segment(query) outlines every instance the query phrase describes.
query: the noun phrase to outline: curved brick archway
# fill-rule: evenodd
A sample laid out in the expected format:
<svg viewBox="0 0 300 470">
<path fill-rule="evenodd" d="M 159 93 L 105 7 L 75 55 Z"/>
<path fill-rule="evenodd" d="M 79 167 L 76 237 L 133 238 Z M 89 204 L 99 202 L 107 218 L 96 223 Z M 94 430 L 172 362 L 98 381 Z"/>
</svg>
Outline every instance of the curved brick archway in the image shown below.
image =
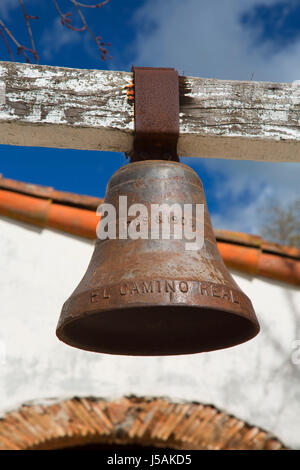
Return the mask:
<svg viewBox="0 0 300 470">
<path fill-rule="evenodd" d="M 272 435 L 256 427 L 252 427 L 242 421 L 211 406 L 192 403 L 177 403 L 159 398 L 148 398 L 126 397 L 113 401 L 88 397 L 90 398 L 74 398 L 47 405 L 29 404 L 23 405 L 18 409 L 5 415 L 0 421 L 0 449 L 12 450 L 29 449 L 56 449 L 96 443 L 124 445 L 134 445 L 182 449 L 283 449 L 283 444 Z"/>
</svg>

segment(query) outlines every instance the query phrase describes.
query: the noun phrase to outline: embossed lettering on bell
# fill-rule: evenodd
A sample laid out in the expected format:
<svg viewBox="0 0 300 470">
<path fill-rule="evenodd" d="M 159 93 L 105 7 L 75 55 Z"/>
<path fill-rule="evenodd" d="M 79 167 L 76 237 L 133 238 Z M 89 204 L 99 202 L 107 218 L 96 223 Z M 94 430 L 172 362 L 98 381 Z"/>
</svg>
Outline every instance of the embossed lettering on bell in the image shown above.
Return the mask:
<svg viewBox="0 0 300 470">
<path fill-rule="evenodd" d="M 183 209 L 185 204 L 204 205 L 204 246 L 197 250 L 186 250 L 187 237 L 163 239 L 120 237 L 117 229 L 115 239 L 97 239 L 94 252 L 86 273 L 78 286 L 63 307 L 57 329 L 58 338 L 70 345 L 87 350 L 115 354 L 138 355 L 162 355 L 185 354 L 210 351 L 233 346 L 253 338 L 259 331 L 259 325 L 250 300 L 240 289 L 225 266 L 217 247 L 211 224 L 201 181 L 195 172 L 187 166 L 177 162 L 157 160 L 129 163 L 121 168 L 111 177 L 106 190 L 105 203 L 116 207 L 116 220 L 119 221 L 119 196 L 127 196 L 128 207 L 138 203 L 144 205 L 150 215 L 151 205 L 176 204 Z M 127 225 L 133 220 L 127 213 Z"/>
<path fill-rule="evenodd" d="M 184 238 L 190 241 L 185 243 L 185 250 L 197 250 L 202 248 L 204 241 L 204 204 L 183 204 L 183 209 L 179 203 L 171 204 L 164 203 L 160 204 L 150 204 L 150 214 L 147 205 L 140 203 L 135 203 L 128 206 L 127 196 L 121 195 L 116 202 L 118 206 L 118 212 L 114 204 L 106 203 L 101 204 L 97 209 L 97 213 L 101 218 L 96 230 L 97 236 L 100 240 L 113 239 L 148 239 L 157 240 L 182 239 L 184 235 Z"/>
</svg>

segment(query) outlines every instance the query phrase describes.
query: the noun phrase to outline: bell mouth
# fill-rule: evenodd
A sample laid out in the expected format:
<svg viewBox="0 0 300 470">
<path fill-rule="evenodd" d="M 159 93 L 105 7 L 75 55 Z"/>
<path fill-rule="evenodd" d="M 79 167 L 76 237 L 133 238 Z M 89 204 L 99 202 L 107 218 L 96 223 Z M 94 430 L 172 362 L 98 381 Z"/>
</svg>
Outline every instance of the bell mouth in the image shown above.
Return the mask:
<svg viewBox="0 0 300 470">
<path fill-rule="evenodd" d="M 215 308 L 202 308 L 183 305 L 168 306 L 133 306 L 101 312 L 86 313 L 63 324 L 57 329 L 57 335 L 59 339 L 70 345 L 84 350 L 119 355 L 144 356 L 154 356 L 190 354 L 228 348 L 245 342 L 257 335 L 260 329 L 258 323 L 238 314 Z"/>
</svg>

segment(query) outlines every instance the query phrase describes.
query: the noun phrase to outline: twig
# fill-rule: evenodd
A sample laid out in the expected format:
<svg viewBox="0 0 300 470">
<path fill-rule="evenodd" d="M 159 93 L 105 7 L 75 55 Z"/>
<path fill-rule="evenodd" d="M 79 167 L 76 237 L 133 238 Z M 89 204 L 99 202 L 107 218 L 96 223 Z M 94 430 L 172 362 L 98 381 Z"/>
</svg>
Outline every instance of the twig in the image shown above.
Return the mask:
<svg viewBox="0 0 300 470">
<path fill-rule="evenodd" d="M 74 6 L 85 28 L 89 33 L 95 42 L 99 50 L 102 60 L 106 60 L 107 49 L 101 46 L 107 45 L 108 46 L 111 44 L 109 43 L 106 44 L 101 41 L 100 42 L 101 36 L 95 36 L 91 29 L 90 29 L 88 25 L 85 17 L 79 7 L 81 5 L 76 1 L 78 0 L 70 0 L 70 1 Z M 107 0 L 106 2 L 102 2 L 103 4 L 108 3 Z M 88 5 L 84 5 L 85 7 Z M 96 5 L 93 6 L 96 7 Z"/>
<path fill-rule="evenodd" d="M 0 25 L 4 30 L 5 32 L 10 38 L 17 48 L 18 54 L 18 55 L 21 54 L 23 55 L 27 63 L 30 63 L 30 60 L 28 56 L 25 51 L 26 49 L 28 52 L 32 52 L 32 51 L 21 45 L 16 39 L 11 32 L 6 26 L 0 18 Z"/>
<path fill-rule="evenodd" d="M 21 7 L 26 24 L 31 44 L 31 51 L 34 57 L 36 63 L 37 61 L 38 63 L 38 54 L 36 50 L 32 32 L 30 24 L 29 19 L 40 19 L 36 16 L 34 16 L 28 15 L 25 9 L 23 2 L 23 0 L 19 0 L 20 7 Z"/>
<path fill-rule="evenodd" d="M 52 2 L 54 5 L 60 16 L 63 17 L 65 16 L 60 9 L 60 8 L 56 0 L 52 0 Z"/>
<path fill-rule="evenodd" d="M 10 56 L 12 61 L 14 61 L 14 57 L 10 46 L 1 27 L 0 28 L 0 36 L 1 36 L 6 47 Z"/>
<path fill-rule="evenodd" d="M 73 27 L 72 22 L 71 16 L 73 14 L 70 12 L 65 13 L 67 14 L 62 13 L 62 12 L 56 0 L 52 0 L 52 2 L 54 5 L 57 11 L 60 16 L 61 20 L 61 24 L 64 26 L 66 26 L 70 29 L 74 31 L 79 31 L 77 32 L 83 31 L 86 29 L 84 25 L 82 28 Z"/>
<path fill-rule="evenodd" d="M 105 48 L 110 46 L 110 43 L 103 43 L 101 36 L 96 36 L 90 28 L 84 15 L 81 10 L 81 8 L 100 8 L 109 3 L 112 0 L 105 0 L 94 5 L 81 3 L 76 0 L 69 0 L 75 9 L 82 23 L 81 27 L 74 26 L 72 22 L 72 12 L 63 13 L 59 5 L 57 0 L 51 0 L 60 17 L 62 25 L 73 31 L 81 32 L 86 31 L 88 32 L 96 44 L 101 56 L 102 60 L 106 60 L 108 50 Z M 32 54 L 37 63 L 39 58 L 36 48 L 32 30 L 29 20 L 40 19 L 36 16 L 29 15 L 26 10 L 24 4 L 24 0 L 19 0 L 19 4 L 23 14 L 26 25 L 31 46 L 30 48 L 20 44 L 12 33 L 0 18 L 0 40 L 2 39 L 7 49 L 11 60 L 14 60 L 12 49 L 7 39 L 7 36 L 17 48 L 17 54 L 23 56 L 28 63 L 31 62 L 28 53 Z"/>
<path fill-rule="evenodd" d="M 104 1 L 99 3 L 95 5 L 84 4 L 77 2 L 77 4 L 79 7 L 88 8 L 100 8 L 109 3 L 112 0 L 106 0 Z"/>
</svg>

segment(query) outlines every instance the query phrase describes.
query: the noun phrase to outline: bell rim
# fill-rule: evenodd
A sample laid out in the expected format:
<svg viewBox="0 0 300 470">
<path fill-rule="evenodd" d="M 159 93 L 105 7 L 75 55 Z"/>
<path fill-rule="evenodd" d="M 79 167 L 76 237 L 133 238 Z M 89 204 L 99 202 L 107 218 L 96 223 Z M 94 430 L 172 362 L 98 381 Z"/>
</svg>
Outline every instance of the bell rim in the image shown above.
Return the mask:
<svg viewBox="0 0 300 470">
<path fill-rule="evenodd" d="M 256 337 L 260 331 L 260 325 L 253 310 L 253 317 L 241 312 L 234 312 L 222 307 L 217 308 L 206 306 L 203 309 L 202 306 L 181 304 L 172 305 L 168 304 L 164 305 L 146 306 L 139 304 L 133 304 L 122 307 L 122 309 L 113 308 L 102 311 L 88 311 L 82 312 L 80 316 L 65 319 L 59 322 L 56 331 L 56 335 L 59 340 L 70 346 L 87 351 L 113 355 L 142 356 L 166 356 L 185 355 L 209 352 L 230 348 L 244 343 Z M 193 311 L 199 310 L 214 311 L 216 315 L 225 314 L 226 317 L 236 320 L 241 324 L 247 325 L 245 329 L 244 335 L 240 336 L 238 340 L 233 340 L 230 334 L 231 341 L 224 347 L 224 343 L 219 346 L 214 343 L 207 349 L 202 349 L 196 346 L 189 350 L 183 349 L 180 350 L 180 345 L 175 352 L 175 348 L 164 352 L 160 350 L 155 354 L 136 350 L 135 352 L 124 352 L 126 348 L 122 347 L 120 349 L 112 348 L 101 348 L 101 346 L 93 347 L 77 340 L 71 339 L 65 332 L 66 328 L 72 324 L 79 323 L 83 320 L 100 317 L 100 320 L 106 313 L 110 315 L 115 312 L 120 315 L 120 309 L 125 314 L 130 310 L 143 311 L 147 310 L 151 311 L 151 316 L 155 310 L 170 310 L 172 307 L 178 311 L 183 309 Z M 191 322 L 195 322 L 195 315 Z M 115 327 L 116 322 L 112 321 Z M 107 335 L 104 331 L 103 336 Z"/>
</svg>

